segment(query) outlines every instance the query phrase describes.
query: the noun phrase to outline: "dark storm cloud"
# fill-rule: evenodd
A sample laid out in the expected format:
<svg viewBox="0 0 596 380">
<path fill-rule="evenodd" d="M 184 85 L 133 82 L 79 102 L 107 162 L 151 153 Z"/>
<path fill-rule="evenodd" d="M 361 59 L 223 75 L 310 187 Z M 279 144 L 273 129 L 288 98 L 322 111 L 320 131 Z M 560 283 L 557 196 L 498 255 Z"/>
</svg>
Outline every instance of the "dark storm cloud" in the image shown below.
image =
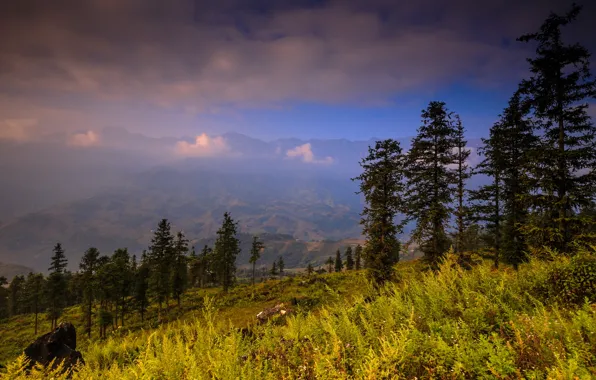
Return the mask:
<svg viewBox="0 0 596 380">
<path fill-rule="evenodd" d="M 452 81 L 483 85 L 498 84 L 508 80 L 517 80 L 526 68 L 527 47 L 513 40 L 522 33 L 535 31 L 550 10 L 564 11 L 567 6 L 547 1 L 431 1 L 401 2 L 385 0 L 350 1 L 326 1 L 220 0 L 216 1 L 164 0 L 19 0 L 0 4 L 0 96 L 73 94 L 90 99 L 126 101 L 185 109 L 190 112 L 206 112 L 222 105 L 263 106 L 295 100 L 326 102 L 355 102 L 383 103 L 392 94 L 410 91 L 429 91 Z M 578 34 L 594 14 L 594 6 L 588 6 L 574 34 Z"/>
</svg>

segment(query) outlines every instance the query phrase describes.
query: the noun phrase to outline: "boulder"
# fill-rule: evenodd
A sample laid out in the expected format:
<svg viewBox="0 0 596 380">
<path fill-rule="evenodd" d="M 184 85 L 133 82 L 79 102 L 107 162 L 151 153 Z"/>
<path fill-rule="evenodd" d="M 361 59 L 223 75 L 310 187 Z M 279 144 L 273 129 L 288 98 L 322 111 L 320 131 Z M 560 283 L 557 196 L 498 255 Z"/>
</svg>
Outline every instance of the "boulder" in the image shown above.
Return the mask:
<svg viewBox="0 0 596 380">
<path fill-rule="evenodd" d="M 282 303 L 270 308 L 266 309 L 258 313 L 256 317 L 259 323 L 264 323 L 276 316 L 285 316 L 293 312 L 291 309 L 284 307 L 286 306 Z"/>
<path fill-rule="evenodd" d="M 55 359 L 52 368 L 56 368 L 60 363 L 64 362 L 64 370 L 68 370 L 78 363 L 84 364 L 83 358 L 80 352 L 76 350 L 76 332 L 75 327 L 70 323 L 64 322 L 59 324 L 55 330 L 43 335 L 37 339 L 24 350 L 25 355 L 30 361 L 28 368 L 32 368 L 37 363 L 47 366 Z"/>
</svg>

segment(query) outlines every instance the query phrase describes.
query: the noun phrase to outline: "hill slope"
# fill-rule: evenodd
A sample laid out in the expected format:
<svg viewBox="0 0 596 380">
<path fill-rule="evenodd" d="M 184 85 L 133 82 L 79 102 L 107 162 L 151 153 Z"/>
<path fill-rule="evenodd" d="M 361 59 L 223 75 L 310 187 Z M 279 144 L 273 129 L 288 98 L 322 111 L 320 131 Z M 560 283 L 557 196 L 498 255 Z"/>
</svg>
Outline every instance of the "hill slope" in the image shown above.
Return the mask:
<svg viewBox="0 0 596 380">
<path fill-rule="evenodd" d="M 229 293 L 211 290 L 194 291 L 186 295 L 183 311 L 172 307 L 170 315 L 181 319 L 152 330 L 137 330 L 116 329 L 107 340 L 90 342 L 81 336 L 81 347 L 86 363 L 72 379 L 102 378 L 107 379 L 160 378 L 192 379 L 225 378 L 275 379 L 284 378 L 325 379 L 362 378 L 369 379 L 402 378 L 436 379 L 495 378 L 549 378 L 554 379 L 591 378 L 595 376 L 596 318 L 595 293 L 588 294 L 588 303 L 571 303 L 556 292 L 557 286 L 549 281 L 550 276 L 596 265 L 594 256 L 576 262 L 563 258 L 551 263 L 532 262 L 521 266 L 519 273 L 503 267 L 496 272 L 488 261 L 470 270 L 461 269 L 452 258 L 442 265 L 439 273 L 421 270 L 417 263 L 399 263 L 400 283 L 389 284 L 387 291 L 376 296 L 362 279 L 362 272 L 357 272 L 315 276 L 310 280 L 294 278 L 235 288 Z M 297 297 L 294 316 L 265 325 L 255 324 L 255 314 L 263 307 L 290 300 Z M 0 325 L 8 346 L 14 343 L 15 324 L 29 329 L 33 318 L 23 317 Z M 8 365 L 7 376 L 14 379 L 25 378 L 18 368 L 23 363 L 18 361 Z M 69 314 L 79 329 L 82 325 L 81 313 L 74 310 Z M 27 378 L 49 378 L 49 373 L 38 373 Z M 154 309 L 149 320 L 156 318 Z"/>
</svg>

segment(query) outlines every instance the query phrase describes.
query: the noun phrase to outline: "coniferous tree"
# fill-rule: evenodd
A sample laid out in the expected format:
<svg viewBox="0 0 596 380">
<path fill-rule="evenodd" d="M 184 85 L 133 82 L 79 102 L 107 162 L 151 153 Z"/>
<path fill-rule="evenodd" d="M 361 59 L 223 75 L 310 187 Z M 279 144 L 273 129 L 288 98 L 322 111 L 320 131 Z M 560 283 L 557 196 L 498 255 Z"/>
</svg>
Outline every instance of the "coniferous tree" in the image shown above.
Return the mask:
<svg viewBox="0 0 596 380">
<path fill-rule="evenodd" d="M 170 282 L 170 269 L 172 264 L 171 259 L 173 248 L 173 242 L 174 238 L 171 233 L 171 226 L 167 219 L 163 219 L 159 222 L 157 230 L 155 230 L 147 255 L 147 259 L 149 267 L 149 294 L 158 302 L 158 318 L 161 317 L 162 304 L 166 301 L 169 295 L 171 287 Z"/>
<path fill-rule="evenodd" d="M 148 280 L 150 272 L 150 268 L 147 256 L 144 250 L 141 258 L 140 265 L 136 269 L 134 276 L 134 282 L 133 297 L 134 303 L 141 317 L 141 321 L 144 322 L 144 314 L 147 309 L 149 303 L 148 300 L 148 295 L 149 285 Z"/>
<path fill-rule="evenodd" d="M 173 257 L 171 277 L 172 295 L 176 300 L 179 308 L 181 304 L 181 296 L 188 284 L 188 257 L 186 256 L 188 252 L 188 241 L 182 232 L 178 232 L 174 243 L 173 252 L 174 252 Z"/>
<path fill-rule="evenodd" d="M 237 255 L 240 253 L 239 241 L 236 237 L 237 231 L 237 222 L 234 222 L 229 213 L 225 211 L 224 215 L 224 219 L 220 228 L 217 232 L 217 238 L 214 245 L 214 258 L 216 271 L 223 288 L 226 293 L 233 284 L 235 280 L 236 266 L 235 264 Z"/>
<path fill-rule="evenodd" d="M 362 246 L 359 244 L 358 244 L 355 249 L 355 268 L 356 270 L 360 270 L 362 267 Z"/>
<path fill-rule="evenodd" d="M 60 243 L 57 243 L 53 250 L 54 254 L 51 259 L 51 264 L 49 268 L 48 287 L 47 289 L 48 293 L 47 297 L 48 301 L 48 315 L 51 321 L 51 328 L 54 329 L 57 325 L 57 321 L 61 314 L 66 302 L 66 289 L 67 285 L 66 278 L 66 274 L 67 260 L 64 254 L 64 251 Z"/>
<path fill-rule="evenodd" d="M 412 240 L 418 242 L 426 260 L 435 268 L 449 247 L 449 240 L 446 233 L 447 224 L 452 212 L 451 205 L 456 188 L 457 180 L 455 173 L 449 166 L 457 163 L 457 156 L 454 152 L 457 132 L 452 119 L 452 113 L 446 107 L 444 102 L 432 101 L 426 109 L 422 111 L 422 117 L 423 125 L 419 127 L 417 136 L 413 139 L 411 149 L 408 155 L 408 213 L 409 217 L 416 219 L 416 226 L 412 234 Z"/>
<path fill-rule="evenodd" d="M 21 303 L 23 297 L 25 282 L 25 277 L 22 275 L 16 275 L 12 280 L 9 285 L 8 290 L 8 298 L 9 312 L 10 316 L 15 316 L 21 313 L 23 306 Z"/>
<path fill-rule="evenodd" d="M 117 249 L 110 258 L 113 283 L 113 298 L 116 304 L 115 320 L 117 325 L 118 319 L 118 308 L 120 316 L 121 326 L 124 326 L 125 315 L 127 311 L 127 304 L 126 300 L 130 296 L 133 283 L 132 279 L 134 274 L 132 267 L 131 258 L 126 248 L 122 249 Z"/>
<path fill-rule="evenodd" d="M 272 276 L 276 276 L 278 273 L 277 267 L 277 263 L 278 262 L 274 261 L 271 268 L 270 273 Z"/>
<path fill-rule="evenodd" d="M 44 276 L 40 273 L 32 273 L 30 272 L 27 277 L 25 284 L 24 291 L 24 299 L 26 304 L 29 311 L 34 314 L 34 334 L 37 335 L 38 329 L 38 315 L 43 307 L 43 303 L 44 297 L 43 298 L 44 284 Z"/>
<path fill-rule="evenodd" d="M 257 236 L 253 236 L 253 237 L 250 254 L 249 263 L 252 264 L 252 285 L 256 284 L 255 283 L 255 274 L 256 264 L 260 257 L 261 253 L 261 251 L 265 248 L 263 242 L 259 240 Z"/>
<path fill-rule="evenodd" d="M 327 266 L 327 272 L 330 273 L 333 271 L 334 263 L 334 261 L 332 257 L 329 257 L 325 263 Z"/>
<path fill-rule="evenodd" d="M 337 249 L 335 258 L 334 265 L 335 272 L 341 272 L 343 268 L 343 262 L 341 257 L 341 253 L 340 249 Z"/>
<path fill-rule="evenodd" d="M 199 265 L 198 269 L 200 281 L 200 287 L 204 287 L 207 283 L 211 282 L 215 282 L 215 260 L 213 250 L 209 246 L 205 245 L 202 250 L 199 259 Z"/>
<path fill-rule="evenodd" d="M 474 190 L 470 191 L 470 201 L 473 203 L 471 208 L 475 221 L 484 223 L 488 232 L 492 238 L 490 244 L 494 250 L 494 265 L 496 269 L 499 265 L 501 249 L 502 190 L 503 186 L 503 181 L 502 181 L 504 162 L 502 153 L 504 140 L 502 130 L 500 123 L 496 123 L 491 129 L 489 139 L 483 138 L 483 146 L 479 149 L 478 154 L 485 157 L 475 169 L 473 173 L 486 175 L 491 178 L 491 183 Z"/>
<path fill-rule="evenodd" d="M 521 36 L 518 41 L 536 43 L 536 57 L 528 59 L 533 76 L 521 82 L 520 89 L 533 114 L 535 126 L 540 129 L 541 141 L 534 173 L 537 183 L 538 190 L 532 199 L 532 208 L 545 211 L 543 220 L 550 221 L 548 228 L 550 237 L 548 245 L 560 252 L 567 252 L 570 243 L 579 232 L 577 228 L 580 221 L 576 214 L 579 208 L 589 206 L 594 200 L 596 178 L 592 169 L 596 166 L 596 129 L 587 113 L 587 101 L 596 97 L 596 81 L 590 74 L 590 52 L 579 43 L 567 44 L 563 41 L 561 29 L 575 20 L 583 7 L 573 4 L 570 10 L 563 16 L 551 13 L 541 26 L 538 32 Z"/>
<path fill-rule="evenodd" d="M 521 102 L 519 93 L 515 93 L 501 117 L 499 124 L 495 127 L 502 143 L 498 148 L 501 161 L 501 170 L 503 182 L 502 196 L 503 200 L 503 225 L 502 242 L 503 258 L 506 263 L 511 264 L 516 268 L 522 263 L 528 261 L 526 239 L 523 233 L 523 227 L 528 221 L 529 200 L 532 198 L 531 191 L 534 182 L 530 175 L 537 162 L 536 159 L 538 151 L 538 137 L 534 134 L 533 125 L 527 118 L 527 109 Z"/>
<path fill-rule="evenodd" d="M 307 276 L 310 277 L 314 271 L 314 267 L 313 267 L 312 263 L 309 262 L 306 269 Z"/>
<path fill-rule="evenodd" d="M 92 314 L 92 310 L 95 299 L 95 294 L 97 283 L 97 272 L 99 264 L 98 260 L 101 253 L 96 249 L 98 248 L 90 247 L 84 254 L 79 265 L 81 271 L 82 281 L 84 309 L 84 314 L 86 321 L 86 325 L 85 330 L 89 338 L 91 337 Z"/>
<path fill-rule="evenodd" d="M 285 267 L 285 264 L 282 256 L 280 256 L 278 260 L 278 262 L 277 266 L 280 276 L 283 276 L 284 271 Z"/>
<path fill-rule="evenodd" d="M 470 215 L 468 207 L 466 205 L 466 182 L 471 176 L 471 172 L 467 161 L 471 152 L 466 146 L 467 142 L 464 135 L 465 130 L 458 114 L 455 117 L 455 135 L 456 157 L 456 176 L 457 186 L 456 190 L 457 200 L 457 207 L 455 213 L 457 220 L 457 227 L 455 239 L 455 252 L 460 255 L 464 252 L 464 236 L 470 220 Z"/>
<path fill-rule="evenodd" d="M 105 338 L 108 326 L 112 325 L 113 321 L 113 315 L 110 309 L 110 304 L 113 299 L 114 289 L 114 281 L 113 277 L 112 264 L 109 256 L 104 255 L 98 258 L 98 263 L 96 289 L 96 293 L 99 304 L 99 309 L 97 315 L 97 325 L 99 329 L 99 338 Z"/>
<path fill-rule="evenodd" d="M 354 268 L 354 261 L 352 253 L 352 247 L 350 246 L 349 245 L 346 249 L 345 255 L 346 259 L 345 260 L 346 266 L 346 270 L 353 270 Z"/>
<path fill-rule="evenodd" d="M 401 245 L 397 235 L 403 232 L 404 220 L 398 224 L 394 221 L 399 213 L 405 211 L 404 186 L 403 182 L 405 159 L 398 141 L 390 139 L 377 141 L 374 148 L 368 147 L 368 156 L 361 160 L 360 165 L 364 171 L 361 175 L 352 179 L 360 181 L 360 189 L 358 193 L 364 195 L 366 205 L 361 213 L 362 217 L 360 223 L 363 227 L 363 233 L 368 241 L 364 253 L 369 273 L 375 284 L 381 284 L 393 277 L 393 265 L 398 262 Z"/>
<path fill-rule="evenodd" d="M 8 296 L 8 290 L 3 286 L 8 284 L 8 279 L 4 276 L 0 276 L 0 319 L 7 318 L 9 317 Z"/>
</svg>

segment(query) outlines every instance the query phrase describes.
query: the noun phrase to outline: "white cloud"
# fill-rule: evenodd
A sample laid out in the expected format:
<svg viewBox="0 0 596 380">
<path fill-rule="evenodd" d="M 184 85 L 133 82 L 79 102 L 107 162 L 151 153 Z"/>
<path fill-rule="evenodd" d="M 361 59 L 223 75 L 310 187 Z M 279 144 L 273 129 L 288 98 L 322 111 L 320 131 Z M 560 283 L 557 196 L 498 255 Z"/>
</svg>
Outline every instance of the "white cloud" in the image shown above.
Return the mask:
<svg viewBox="0 0 596 380">
<path fill-rule="evenodd" d="M 85 147 L 97 145 L 99 142 L 99 137 L 94 131 L 88 131 L 83 133 L 77 133 L 70 136 L 67 141 L 67 145 Z"/>
<path fill-rule="evenodd" d="M 176 153 L 179 155 L 191 157 L 204 157 L 221 155 L 230 153 L 230 149 L 224 138 L 220 136 L 210 137 L 205 133 L 204 133 L 196 137 L 194 143 L 190 143 L 186 141 L 179 141 L 176 146 Z"/>
<path fill-rule="evenodd" d="M 0 141 L 2 139 L 15 141 L 22 142 L 30 140 L 34 138 L 35 134 L 33 130 L 37 125 L 37 119 L 7 119 L 9 120 L 0 121 Z"/>
<path fill-rule="evenodd" d="M 318 164 L 330 164 L 334 161 L 332 157 L 328 156 L 323 159 L 316 159 L 312 150 L 310 142 L 305 144 L 301 145 L 287 151 L 285 155 L 289 158 L 301 158 L 303 162 L 307 163 Z"/>
</svg>

